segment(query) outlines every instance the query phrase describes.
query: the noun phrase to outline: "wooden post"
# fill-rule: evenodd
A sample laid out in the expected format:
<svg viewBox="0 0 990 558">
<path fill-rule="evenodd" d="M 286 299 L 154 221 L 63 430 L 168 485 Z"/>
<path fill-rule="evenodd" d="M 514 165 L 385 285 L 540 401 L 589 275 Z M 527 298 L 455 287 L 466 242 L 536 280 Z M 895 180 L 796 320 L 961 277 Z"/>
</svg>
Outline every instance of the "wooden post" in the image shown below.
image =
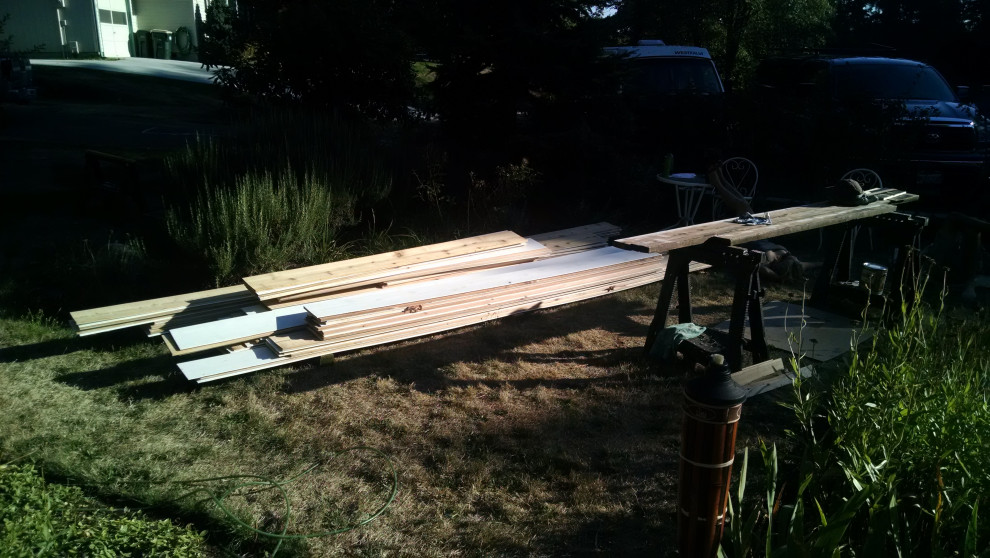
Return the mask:
<svg viewBox="0 0 990 558">
<path fill-rule="evenodd" d="M 746 391 L 734 382 L 722 355 L 713 355 L 706 375 L 689 380 L 684 388 L 684 414 L 679 479 L 679 503 L 678 518 L 680 555 L 701 558 L 715 557 L 721 539 L 734 457 L 737 428 Z"/>
</svg>

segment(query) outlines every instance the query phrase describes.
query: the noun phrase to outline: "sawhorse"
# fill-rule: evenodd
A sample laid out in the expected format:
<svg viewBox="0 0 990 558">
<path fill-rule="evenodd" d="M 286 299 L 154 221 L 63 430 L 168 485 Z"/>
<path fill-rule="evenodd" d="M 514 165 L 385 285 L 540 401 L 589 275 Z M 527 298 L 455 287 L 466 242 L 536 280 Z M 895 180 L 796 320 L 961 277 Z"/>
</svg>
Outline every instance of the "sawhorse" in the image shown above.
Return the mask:
<svg viewBox="0 0 990 558">
<path fill-rule="evenodd" d="M 914 280 L 919 271 L 919 263 L 914 253 L 920 250 L 920 239 L 922 231 L 928 223 L 927 217 L 894 212 L 873 217 L 860 221 L 852 222 L 825 228 L 828 250 L 824 262 L 822 272 L 818 277 L 812 293 L 810 304 L 817 307 L 827 306 L 830 289 L 835 282 L 850 282 L 853 265 L 853 230 L 859 226 L 871 226 L 880 227 L 900 238 L 910 238 L 910 243 L 896 248 L 892 266 L 888 271 L 886 290 L 888 294 L 885 301 L 884 293 L 869 293 L 869 297 L 876 296 L 878 301 L 887 302 L 887 312 L 900 312 L 901 304 L 906 303 L 909 307 L 914 301 Z M 861 289 L 865 302 L 867 293 Z"/>
<path fill-rule="evenodd" d="M 763 259 L 763 252 L 732 245 L 718 238 L 711 238 L 703 244 L 673 250 L 669 252 L 666 270 L 654 316 L 646 336 L 645 354 L 649 354 L 661 329 L 668 325 L 670 310 L 676 284 L 678 299 L 678 323 L 688 323 L 693 321 L 689 280 L 689 266 L 692 261 L 698 261 L 715 267 L 727 268 L 735 278 L 735 287 L 729 327 L 729 340 L 724 356 L 731 369 L 736 372 L 742 369 L 742 353 L 745 344 L 752 354 L 754 363 L 769 359 L 769 352 L 765 337 L 762 303 L 764 292 L 760 284 L 759 267 Z M 752 339 L 747 343 L 744 338 L 745 322 L 748 314 Z"/>
</svg>

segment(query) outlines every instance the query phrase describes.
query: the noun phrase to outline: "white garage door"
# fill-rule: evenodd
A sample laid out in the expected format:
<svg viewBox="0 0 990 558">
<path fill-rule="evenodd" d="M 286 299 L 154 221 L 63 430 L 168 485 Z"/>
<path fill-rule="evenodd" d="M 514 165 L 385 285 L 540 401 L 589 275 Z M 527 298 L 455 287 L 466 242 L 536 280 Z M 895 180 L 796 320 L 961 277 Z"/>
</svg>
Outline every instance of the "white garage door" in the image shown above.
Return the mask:
<svg viewBox="0 0 990 558">
<path fill-rule="evenodd" d="M 100 31 L 104 57 L 122 58 L 130 56 L 129 45 L 130 34 L 127 19 L 127 11 L 126 0 L 98 0 L 97 4 L 99 13 Z"/>
</svg>

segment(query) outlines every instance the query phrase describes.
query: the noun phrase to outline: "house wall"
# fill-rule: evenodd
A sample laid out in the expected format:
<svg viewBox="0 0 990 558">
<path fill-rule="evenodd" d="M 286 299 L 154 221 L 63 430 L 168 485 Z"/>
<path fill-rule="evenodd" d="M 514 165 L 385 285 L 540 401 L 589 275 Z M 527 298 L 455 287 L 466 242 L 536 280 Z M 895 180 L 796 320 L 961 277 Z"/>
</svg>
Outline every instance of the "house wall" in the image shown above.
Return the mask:
<svg viewBox="0 0 990 558">
<path fill-rule="evenodd" d="M 134 18 L 135 30 L 167 30 L 173 32 L 173 40 L 175 39 L 174 32 L 182 26 L 189 30 L 189 37 L 192 45 L 196 45 L 195 18 L 195 0 L 131 0 Z M 195 51 L 191 52 L 185 56 L 180 56 L 173 42 L 173 58 L 196 60 Z M 205 13 L 205 6 L 201 6 L 201 10 Z"/>
<path fill-rule="evenodd" d="M 78 41 L 79 54 L 97 54 L 99 50 L 99 40 L 96 29 L 96 16 L 93 0 L 64 0 L 64 7 L 56 0 L 32 0 L 28 1 L 6 2 L 0 12 L 9 14 L 10 18 L 6 24 L 6 33 L 13 36 L 12 51 L 31 51 L 35 45 L 44 45 L 40 51 L 32 52 L 30 56 L 39 58 L 50 57 L 60 58 L 69 54 L 65 45 Z"/>
</svg>

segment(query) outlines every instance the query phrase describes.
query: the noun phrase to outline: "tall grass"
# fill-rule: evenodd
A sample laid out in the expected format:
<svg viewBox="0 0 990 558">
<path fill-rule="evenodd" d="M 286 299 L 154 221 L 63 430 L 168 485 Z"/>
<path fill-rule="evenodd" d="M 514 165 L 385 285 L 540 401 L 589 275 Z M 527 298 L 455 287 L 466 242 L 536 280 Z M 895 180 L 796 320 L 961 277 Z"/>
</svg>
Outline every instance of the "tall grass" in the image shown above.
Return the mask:
<svg viewBox="0 0 990 558">
<path fill-rule="evenodd" d="M 341 229 L 357 224 L 365 210 L 370 216 L 374 204 L 384 199 L 391 189 L 391 179 L 372 130 L 359 122 L 336 114 L 287 111 L 270 111 L 255 116 L 235 136 L 227 138 L 200 138 L 166 160 L 166 170 L 174 186 L 167 219 L 170 236 L 192 253 L 205 259 L 216 284 L 226 284 L 242 276 L 331 260 L 342 255 Z"/>
<path fill-rule="evenodd" d="M 217 284 L 227 284 L 243 276 L 336 259 L 344 250 L 336 235 L 340 228 L 354 223 L 355 198 L 346 194 L 338 194 L 329 186 L 327 178 L 308 175 L 297 185 L 291 169 L 284 169 L 281 174 L 249 174 L 238 179 L 233 189 L 205 187 L 185 214 L 176 210 L 169 214 L 167 223 L 171 237 L 191 251 L 200 253 L 206 259 Z"/>
<path fill-rule="evenodd" d="M 990 391 L 990 325 L 983 314 L 962 318 L 949 316 L 942 307 L 922 304 L 920 293 L 912 307 L 903 306 L 898 323 L 879 330 L 869 350 L 853 355 L 848 367 L 827 390 L 796 383 L 794 401 L 789 404 L 800 426 L 793 431 L 792 446 L 782 459 L 790 473 L 780 476 L 776 450 L 763 450 L 769 489 L 757 502 L 744 501 L 745 484 L 741 484 L 734 503 L 734 517 L 725 551 L 732 556 L 832 555 L 844 548 L 856 555 L 941 556 L 984 556 L 990 541 L 990 523 L 980 520 L 979 508 L 984 494 L 990 494 L 990 405 L 987 398 Z M 760 526 L 755 537 L 747 526 Z"/>
</svg>

